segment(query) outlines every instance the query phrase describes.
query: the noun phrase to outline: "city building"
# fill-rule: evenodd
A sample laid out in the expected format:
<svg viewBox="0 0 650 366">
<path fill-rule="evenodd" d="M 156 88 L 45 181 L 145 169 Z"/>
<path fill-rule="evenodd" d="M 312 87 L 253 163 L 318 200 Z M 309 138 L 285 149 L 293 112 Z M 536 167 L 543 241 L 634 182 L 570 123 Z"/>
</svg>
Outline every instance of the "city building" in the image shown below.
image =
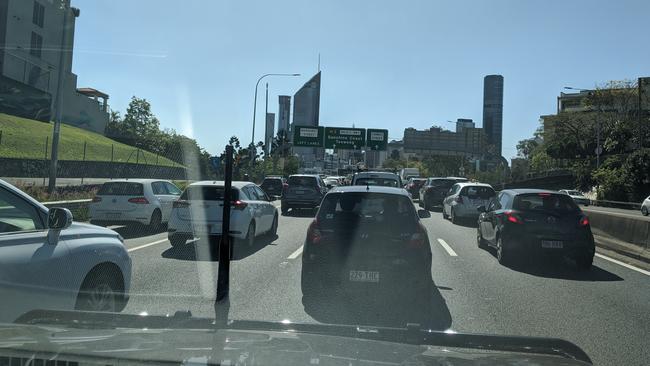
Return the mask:
<svg viewBox="0 0 650 366">
<path fill-rule="evenodd" d="M 461 132 L 446 131 L 439 127 L 431 127 L 430 129 L 424 130 L 417 130 L 413 128 L 404 129 L 403 148 L 404 153 L 412 153 L 421 157 L 435 155 L 453 155 L 479 158 L 484 155 L 486 147 L 486 137 L 483 129 L 472 127 L 464 127 Z M 389 157 L 393 149 L 389 142 Z"/>
<path fill-rule="evenodd" d="M 472 119 L 462 119 L 458 118 L 456 124 L 456 133 L 460 133 L 462 132 L 464 128 L 475 128 L 475 125 Z"/>
<path fill-rule="evenodd" d="M 269 155 L 273 141 L 274 135 L 275 117 L 275 113 L 266 113 L 265 137 L 264 144 L 264 151 L 265 155 Z"/>
<path fill-rule="evenodd" d="M 41 0 L 5 0 L 0 2 L 0 109 L 11 114 L 47 122 L 54 118 L 58 101 L 57 94 L 60 89 L 63 107 L 62 122 L 97 132 L 103 133 L 109 117 L 108 95 L 93 88 L 77 88 L 77 76 L 72 71 L 75 23 L 80 14 L 79 9 L 70 6 L 70 0 L 59 1 Z M 62 86 L 58 86 L 60 73 L 62 73 Z M 63 53 L 59 50 L 70 50 Z"/>
<path fill-rule="evenodd" d="M 278 133 L 284 132 L 288 136 L 290 129 L 290 118 L 291 96 L 281 95 L 279 97 L 278 120 Z"/>
<path fill-rule="evenodd" d="M 483 126 L 489 147 L 490 153 L 496 156 L 501 156 L 502 150 L 503 108 L 503 94 L 504 80 L 502 75 L 488 75 L 484 77 L 483 115 Z"/>
<path fill-rule="evenodd" d="M 293 98 L 293 120 L 291 126 L 291 131 L 293 131 L 295 126 L 319 126 L 320 91 L 321 81 L 321 72 L 319 71 L 296 92 Z M 323 159 L 324 155 L 324 149 L 311 147 L 293 147 L 293 155 L 297 155 L 306 166 L 311 165 L 317 158 Z M 292 132 L 289 137 L 293 139 Z"/>
</svg>

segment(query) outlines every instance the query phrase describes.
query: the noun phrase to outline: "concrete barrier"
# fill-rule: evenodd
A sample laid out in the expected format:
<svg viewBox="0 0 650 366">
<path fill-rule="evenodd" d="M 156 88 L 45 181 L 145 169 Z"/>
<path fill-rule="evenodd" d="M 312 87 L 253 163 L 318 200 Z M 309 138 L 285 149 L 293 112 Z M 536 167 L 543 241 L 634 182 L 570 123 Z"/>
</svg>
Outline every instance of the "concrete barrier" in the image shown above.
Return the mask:
<svg viewBox="0 0 650 366">
<path fill-rule="evenodd" d="M 607 213 L 585 209 L 584 211 L 589 217 L 592 230 L 595 235 L 607 236 L 642 248 L 646 250 L 650 250 L 650 221 L 640 215 L 638 218 L 627 214 L 622 214 L 610 212 Z"/>
</svg>

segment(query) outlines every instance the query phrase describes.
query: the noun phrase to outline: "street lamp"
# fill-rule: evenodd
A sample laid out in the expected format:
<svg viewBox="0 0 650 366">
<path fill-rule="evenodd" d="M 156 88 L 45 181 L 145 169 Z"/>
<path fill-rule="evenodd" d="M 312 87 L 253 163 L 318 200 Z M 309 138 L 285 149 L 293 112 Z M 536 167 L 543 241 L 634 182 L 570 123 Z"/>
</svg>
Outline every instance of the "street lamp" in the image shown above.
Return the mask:
<svg viewBox="0 0 650 366">
<path fill-rule="evenodd" d="M 254 150 L 255 144 L 255 131 L 256 113 L 256 109 L 257 93 L 259 84 L 262 79 L 269 76 L 286 76 L 290 77 L 301 76 L 297 73 L 292 74 L 272 73 L 262 75 L 257 81 L 255 86 L 254 107 L 253 115 L 252 130 L 252 135 L 250 148 L 251 150 L 251 160 L 254 164 L 255 154 Z"/>
<path fill-rule="evenodd" d="M 601 127 L 600 120 L 598 117 L 598 111 L 596 111 L 596 118 L 597 140 L 597 146 L 595 151 L 597 159 L 597 169 L 599 168 L 600 164 L 600 156 L 602 152 L 601 141 L 600 143 L 601 137 Z M 577 88 L 566 86 L 565 85 L 564 89 L 569 90 L 576 90 L 580 92 L 590 92 L 593 90 L 587 89 Z"/>
</svg>

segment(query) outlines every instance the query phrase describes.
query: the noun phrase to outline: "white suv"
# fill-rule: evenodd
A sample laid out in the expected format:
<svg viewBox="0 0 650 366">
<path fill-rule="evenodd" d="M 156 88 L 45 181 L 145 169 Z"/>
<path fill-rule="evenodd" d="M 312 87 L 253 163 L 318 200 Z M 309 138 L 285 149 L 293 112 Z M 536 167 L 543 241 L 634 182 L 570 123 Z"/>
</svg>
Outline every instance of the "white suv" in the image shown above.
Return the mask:
<svg viewBox="0 0 650 366">
<path fill-rule="evenodd" d="M 641 206 L 641 211 L 644 216 L 648 216 L 650 213 L 650 196 L 648 196 L 643 202 Z"/>
<path fill-rule="evenodd" d="M 202 181 L 190 184 L 174 204 L 168 227 L 168 237 L 172 246 L 181 246 L 190 238 L 201 237 L 221 236 L 222 232 L 224 181 Z M 263 190 L 252 182 L 233 181 L 232 186 L 232 200 L 230 224 L 231 236 L 249 246 L 253 246 L 256 236 L 267 233 L 272 235 L 276 235 L 278 224 L 278 214 L 277 209 Z"/>
<path fill-rule="evenodd" d="M 394 187 L 399 188 L 403 188 L 402 182 L 400 177 L 396 174 L 388 172 L 371 172 L 362 172 L 356 173 L 353 177 L 352 185 L 360 185 L 381 186 Z"/>
<path fill-rule="evenodd" d="M 168 222 L 171 214 L 173 203 L 181 194 L 181 190 L 169 181 L 150 179 L 126 179 L 122 180 L 113 180 L 102 185 L 89 207 L 90 223 L 103 226 L 112 225 L 123 225 L 135 223 L 147 225 L 153 231 L 159 230 L 161 224 Z"/>
<path fill-rule="evenodd" d="M 491 199 L 496 197 L 496 193 L 491 185 L 482 183 L 466 183 L 457 183 L 452 186 L 443 202 L 442 214 L 444 219 L 451 218 L 452 223 L 457 223 L 459 219 L 478 219 L 479 214 L 478 207 L 483 206 L 487 207 Z"/>
</svg>

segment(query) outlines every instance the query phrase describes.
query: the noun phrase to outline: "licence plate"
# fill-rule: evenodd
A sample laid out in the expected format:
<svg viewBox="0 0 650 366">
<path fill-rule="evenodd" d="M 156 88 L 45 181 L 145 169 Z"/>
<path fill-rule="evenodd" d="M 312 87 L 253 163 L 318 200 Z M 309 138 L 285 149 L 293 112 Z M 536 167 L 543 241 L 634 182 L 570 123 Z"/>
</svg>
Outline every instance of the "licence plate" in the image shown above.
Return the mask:
<svg viewBox="0 0 650 366">
<path fill-rule="evenodd" d="M 541 243 L 542 248 L 563 248 L 563 242 L 561 241 L 556 241 L 542 240 Z"/>
<path fill-rule="evenodd" d="M 352 282 L 366 282 L 379 283 L 379 271 L 361 271 L 351 270 L 349 274 L 349 280 Z"/>
</svg>

